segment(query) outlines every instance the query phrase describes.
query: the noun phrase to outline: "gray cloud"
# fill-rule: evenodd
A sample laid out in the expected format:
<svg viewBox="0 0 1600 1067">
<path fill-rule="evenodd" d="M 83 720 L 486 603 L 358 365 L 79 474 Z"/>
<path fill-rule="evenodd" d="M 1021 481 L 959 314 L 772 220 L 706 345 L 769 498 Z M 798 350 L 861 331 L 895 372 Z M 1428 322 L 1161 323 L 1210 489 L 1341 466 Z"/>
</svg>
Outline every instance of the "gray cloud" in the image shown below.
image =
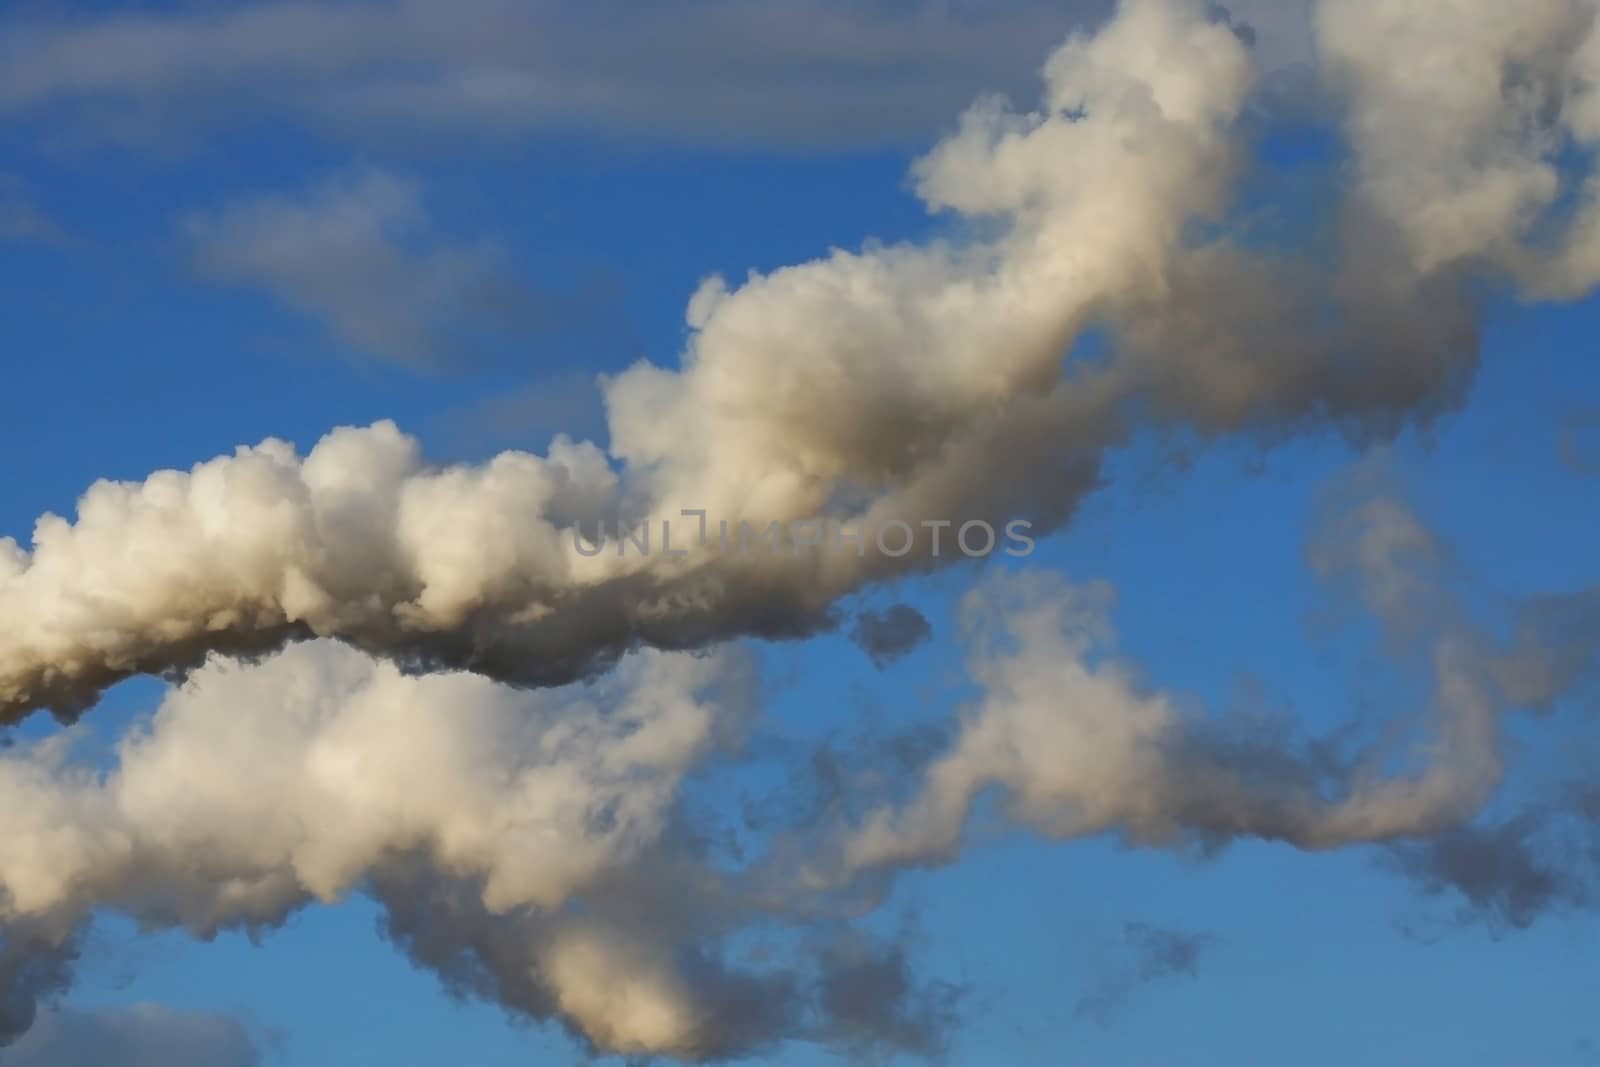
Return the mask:
<svg viewBox="0 0 1600 1067">
<path fill-rule="evenodd" d="M 72 967 L 78 956 L 78 938 L 75 922 L 55 922 L 49 917 L 11 919 L 0 923 L 0 1047 L 8 1045 L 27 1032 L 34 1023 L 42 1003 L 48 1003 L 70 985 Z"/>
<path fill-rule="evenodd" d="M 911 605 L 900 603 L 883 610 L 867 609 L 859 612 L 849 635 L 880 670 L 907 655 L 932 637 L 932 628 L 927 619 Z"/>
<path fill-rule="evenodd" d="M 609 871 L 585 896 L 582 908 L 563 915 L 528 908 L 499 913 L 484 906 L 481 886 L 408 858 L 386 864 L 374 877 L 374 891 L 384 908 L 383 933 L 415 963 L 438 974 L 450 992 L 489 999 L 529 1018 L 557 1018 L 574 1039 L 594 1052 L 636 1057 L 664 1056 L 695 1063 L 763 1052 L 797 1033 L 801 1020 L 801 987 L 789 973 L 741 966 L 730 959 L 722 938 L 747 916 L 691 858 L 671 850 L 651 850 L 639 863 Z"/>
<path fill-rule="evenodd" d="M 735 893 L 678 850 L 651 851 L 636 868 L 614 870 L 569 914 L 542 914 L 530 909 L 497 914 L 483 907 L 481 888 L 408 857 L 385 865 L 373 882 L 384 911 L 383 933 L 413 961 L 436 974 L 451 993 L 495 1000 L 520 1015 L 559 1019 L 573 1038 L 592 1052 L 713 1062 L 767 1054 L 788 1041 L 812 1043 L 862 1060 L 904 1053 L 926 1058 L 939 1052 L 959 1018 L 960 987 L 917 975 L 905 943 L 874 937 L 803 912 L 791 915 Z M 788 924 L 800 927 L 799 944 L 787 946 L 771 929 Z M 746 938 L 746 949 L 733 949 L 735 933 Z"/>
<path fill-rule="evenodd" d="M 150 1067 L 192 1064 L 198 1067 L 255 1067 L 263 1062 L 262 1050 L 248 1028 L 240 1020 L 226 1016 L 172 1011 L 152 1004 L 98 1011 L 61 1010 L 45 1012 L 31 1031 L 3 1054 L 6 1067 Z"/>
<path fill-rule="evenodd" d="M 0 23 L 0 112 L 46 116 L 88 138 L 162 139 L 241 120 L 288 117 L 337 138 L 516 137 L 553 130 L 602 130 L 642 137 L 799 149 L 833 148 L 924 140 L 979 91 L 1032 92 L 1032 72 L 1067 31 L 1094 25 L 1110 12 L 1113 0 L 675 0 L 642 8 L 617 0 L 465 1 L 442 7 L 419 0 L 345 0 L 339 3 L 255 2 L 214 9 L 125 12 L 69 21 L 18 17 Z M 1309 59 L 1309 17 L 1304 0 L 1234 0 L 1225 6 L 1269 69 Z"/>
<path fill-rule="evenodd" d="M 1516 609 L 1511 642 L 1489 664 L 1509 699 L 1522 706 L 1539 711 L 1547 710 L 1556 698 L 1591 679 L 1596 665 L 1596 650 L 1600 648 L 1600 585 L 1564 594 L 1547 594 L 1527 600 Z"/>
<path fill-rule="evenodd" d="M 337 340 L 359 351 L 421 367 L 442 367 L 484 360 L 488 354 L 550 331 L 571 313 L 554 297 L 520 281 L 506 253 L 491 241 L 453 243 L 435 232 L 418 185 L 389 173 L 365 170 L 336 174 L 297 196 L 270 194 L 237 200 L 219 209 L 191 214 L 182 222 L 182 235 L 201 275 L 218 283 L 260 286 L 294 310 L 324 324 Z"/>
<path fill-rule="evenodd" d="M 1452 829 L 1425 840 L 1397 843 L 1387 848 L 1387 862 L 1428 894 L 1457 901 L 1460 920 L 1482 921 L 1495 931 L 1527 928 L 1548 912 L 1595 907 L 1600 901 L 1600 790 L 1588 783 L 1566 790 L 1561 796 L 1500 821 L 1491 820 Z"/>
<path fill-rule="evenodd" d="M 960 1018 L 960 1009 L 965 990 L 957 984 L 937 981 L 925 982 L 917 977 L 903 944 L 879 944 L 857 934 L 838 938 L 823 952 L 817 996 L 820 1019 L 820 1039 L 863 1060 L 886 1049 L 931 1059 L 941 1054 Z"/>
<path fill-rule="evenodd" d="M 1110 0 L 1006 0 L 1002 3 L 811 0 L 679 0 L 645 7 L 619 2 L 474 0 L 443 6 L 420 0 L 357 0 L 338 4 L 266 3 L 110 14 L 72 21 L 14 17 L 0 24 L 0 110 L 48 115 L 92 136 L 160 136 L 238 119 L 290 117 L 342 137 L 486 134 L 510 138 L 553 129 L 608 129 L 637 135 L 811 148 L 925 139 L 979 90 L 1026 88 L 1053 41 L 1110 11 Z"/>
</svg>

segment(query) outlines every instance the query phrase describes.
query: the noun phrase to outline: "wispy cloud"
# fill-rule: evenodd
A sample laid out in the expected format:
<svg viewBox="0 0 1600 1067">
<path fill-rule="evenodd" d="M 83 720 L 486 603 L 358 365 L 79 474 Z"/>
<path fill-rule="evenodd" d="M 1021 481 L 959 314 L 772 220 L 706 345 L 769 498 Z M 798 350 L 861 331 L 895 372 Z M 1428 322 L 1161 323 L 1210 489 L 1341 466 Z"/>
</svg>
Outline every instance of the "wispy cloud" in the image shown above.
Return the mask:
<svg viewBox="0 0 1600 1067">
<path fill-rule="evenodd" d="M 1592 907 L 1596 904 L 1597 875 L 1600 871 L 1600 789 L 1585 784 L 1562 791 L 1557 797 L 1504 819 L 1460 827 L 1428 839 L 1397 843 L 1386 852 L 1390 863 L 1428 894 L 1457 901 L 1459 921 L 1483 921 L 1492 932 L 1526 928 L 1549 912 Z"/>
<path fill-rule="evenodd" d="M 1207 935 L 1163 928 L 1140 922 L 1124 923 L 1118 957 L 1102 969 L 1092 986 L 1077 1002 L 1076 1014 L 1104 1026 L 1123 1010 L 1132 996 L 1142 987 L 1175 979 L 1197 979 L 1200 960 L 1215 942 Z"/>
<path fill-rule="evenodd" d="M 172 1064 L 202 1064 L 208 1067 L 255 1067 L 262 1062 L 262 1051 L 248 1028 L 238 1019 L 218 1015 L 178 1012 L 152 1005 L 138 1005 L 126 1008 L 90 1012 L 62 1011 L 46 1013 L 21 1041 L 5 1051 L 6 1067 L 80 1067 L 87 1064 L 116 1064 L 120 1067 L 168 1067 Z"/>
<path fill-rule="evenodd" d="M 646 136 L 807 147 L 918 139 L 941 126 L 977 91 L 1029 89 L 1039 62 L 1070 28 L 1095 23 L 1111 9 L 1109 0 L 859 3 L 842 0 L 681 0 L 659 5 L 471 0 L 445 6 L 420 0 L 358 0 L 339 4 L 261 3 L 113 14 L 91 19 L 0 21 L 0 111 L 26 115 L 42 108 L 91 134 L 171 132 L 244 117 L 291 117 L 340 136 L 484 133 L 503 137 L 561 128 L 610 129 Z"/>
<path fill-rule="evenodd" d="M 517 332 L 546 329 L 560 313 L 553 298 L 520 281 L 508 257 L 493 241 L 454 241 L 439 233 L 432 223 L 418 184 L 376 169 L 339 173 L 296 195 L 266 194 L 248 197 L 185 217 L 180 228 L 194 262 L 205 278 L 221 283 L 261 287 L 295 311 L 322 323 L 337 340 L 359 351 L 420 367 L 438 367 L 479 359 L 490 347 L 516 339 Z"/>
</svg>

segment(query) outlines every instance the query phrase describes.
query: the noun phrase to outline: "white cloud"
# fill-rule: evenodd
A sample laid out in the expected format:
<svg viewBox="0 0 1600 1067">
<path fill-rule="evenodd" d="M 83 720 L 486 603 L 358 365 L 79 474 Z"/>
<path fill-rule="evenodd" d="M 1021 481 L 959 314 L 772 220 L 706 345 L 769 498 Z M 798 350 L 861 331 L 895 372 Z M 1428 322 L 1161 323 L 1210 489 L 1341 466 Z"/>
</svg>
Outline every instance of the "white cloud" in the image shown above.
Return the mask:
<svg viewBox="0 0 1600 1067">
<path fill-rule="evenodd" d="M 1350 99 L 1347 128 L 1356 153 L 1360 201 L 1404 237 L 1405 251 L 1419 270 L 1432 273 L 1493 263 L 1538 297 L 1572 300 L 1600 282 L 1600 183 L 1588 164 L 1572 168 L 1563 157 L 1567 153 L 1592 154 L 1600 142 L 1600 24 L 1594 3 L 1543 0 L 1497 5 L 1448 0 L 1324 0 L 1317 8 L 1317 34 L 1330 75 Z"/>
</svg>

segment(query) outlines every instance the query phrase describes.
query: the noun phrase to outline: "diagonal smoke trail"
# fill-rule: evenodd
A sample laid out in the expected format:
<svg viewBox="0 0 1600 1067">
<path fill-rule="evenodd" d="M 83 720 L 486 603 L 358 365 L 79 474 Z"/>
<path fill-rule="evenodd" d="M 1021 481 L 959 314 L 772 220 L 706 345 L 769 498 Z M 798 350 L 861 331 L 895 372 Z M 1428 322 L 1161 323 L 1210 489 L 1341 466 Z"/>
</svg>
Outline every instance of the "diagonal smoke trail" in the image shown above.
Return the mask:
<svg viewBox="0 0 1600 1067">
<path fill-rule="evenodd" d="M 1326 4 L 1326 64 L 1350 110 L 1356 177 L 1343 202 L 1328 204 L 1330 243 L 1274 249 L 1235 227 L 1237 190 L 1252 164 L 1247 121 L 1255 80 L 1248 45 L 1195 1 L 1129 0 L 1097 34 L 1073 36 L 1050 58 L 1037 111 L 982 100 L 912 170 L 923 201 L 969 226 L 973 239 L 841 251 L 730 287 L 708 280 L 687 309 L 692 335 L 677 369 L 641 364 L 606 382 L 610 451 L 558 437 L 545 455 L 505 453 L 481 465 L 433 469 L 392 425 L 334 431 L 303 458 L 277 440 L 137 484 L 97 483 L 82 497 L 75 520 L 44 516 L 28 548 L 0 539 L 0 722 L 46 707 L 70 718 L 128 674 L 184 672 L 214 652 L 255 656 L 305 636 L 333 636 L 418 669 L 465 667 L 520 685 L 553 685 L 605 669 L 630 647 L 692 648 L 735 635 L 793 636 L 830 623 L 829 605 L 870 582 L 963 559 L 921 523 L 1029 520 L 1041 533 L 1064 523 L 1097 480 L 1103 455 L 1146 425 L 1275 435 L 1310 423 L 1382 430 L 1453 403 L 1476 362 L 1476 308 L 1468 281 L 1488 269 L 1555 296 L 1585 289 L 1587 205 L 1566 216 L 1568 245 L 1513 243 L 1544 222 L 1539 181 L 1481 227 L 1462 221 L 1501 206 L 1488 195 L 1462 198 L 1444 222 L 1404 200 L 1422 179 L 1499 189 L 1500 171 L 1483 172 L 1484 151 L 1517 171 L 1549 173 L 1562 140 L 1592 139 L 1589 23 L 1494 18 L 1406 42 L 1411 55 L 1468 53 L 1483 68 L 1537 72 L 1538 107 L 1502 78 L 1472 113 L 1445 113 L 1455 132 L 1414 139 L 1402 123 L 1433 96 L 1365 61 L 1359 45 L 1388 31 L 1383 5 Z M 737 528 L 825 517 L 869 530 L 865 550 L 729 558 L 696 545 L 688 558 L 581 554 L 575 525 L 610 518 L 675 524 L 679 546 L 693 526 L 684 508 Z M 886 552 L 869 532 L 905 520 L 916 535 L 905 554 Z M 1105 360 L 1064 358 L 1091 327 L 1112 338 Z"/>
</svg>

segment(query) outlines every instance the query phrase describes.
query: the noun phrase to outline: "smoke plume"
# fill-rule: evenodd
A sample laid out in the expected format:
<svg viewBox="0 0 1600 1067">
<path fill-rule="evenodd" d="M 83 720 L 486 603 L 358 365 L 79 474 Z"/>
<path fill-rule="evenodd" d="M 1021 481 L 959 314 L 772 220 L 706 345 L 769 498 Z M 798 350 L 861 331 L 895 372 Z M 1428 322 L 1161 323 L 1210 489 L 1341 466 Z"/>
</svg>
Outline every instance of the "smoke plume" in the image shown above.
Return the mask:
<svg viewBox="0 0 1600 1067">
<path fill-rule="evenodd" d="M 76 934 L 100 911 L 207 936 L 221 928 L 270 929 L 301 908 L 367 892 L 382 905 L 388 938 L 453 988 L 562 1025 L 594 1051 L 706 1061 L 753 1055 L 789 1040 L 935 1055 L 962 999 L 954 984 L 917 981 L 902 945 L 871 940 L 853 924 L 906 869 L 952 862 L 971 843 L 981 797 L 998 796 L 1005 823 L 1057 840 L 1112 833 L 1137 846 L 1217 846 L 1254 837 L 1313 851 L 1384 842 L 1415 877 L 1500 905 L 1513 922 L 1572 894 L 1529 865 L 1496 867 L 1496 841 L 1462 837 L 1504 775 L 1506 715 L 1546 707 L 1595 663 L 1594 593 L 1533 605 L 1509 638 L 1477 624 L 1453 594 L 1442 542 L 1396 497 L 1359 485 L 1333 503 L 1308 556 L 1319 576 L 1350 585 L 1431 690 L 1400 731 L 1353 752 L 1319 739 L 1264 738 L 1192 712 L 1111 649 L 1111 587 L 1039 575 L 989 575 L 960 612 L 975 700 L 933 744 L 907 744 L 906 773 L 864 788 L 839 766 L 813 816 L 772 820 L 744 859 L 696 821 L 686 797 L 757 729 L 748 669 L 731 638 L 799 636 L 835 623 L 840 600 L 875 584 L 961 562 L 957 527 L 1027 521 L 1038 536 L 1067 524 L 1113 450 L 1147 430 L 1270 438 L 1315 427 L 1372 437 L 1449 409 L 1475 370 L 1480 299 L 1506 286 L 1531 299 L 1573 299 L 1600 281 L 1600 213 L 1590 155 L 1600 137 L 1600 39 L 1593 4 L 1574 0 L 1320 0 L 1320 103 L 1340 118 L 1345 154 L 1313 224 L 1261 232 L 1245 191 L 1273 166 L 1255 139 L 1274 120 L 1246 37 L 1197 0 L 1127 0 L 1097 33 L 1073 35 L 1050 56 L 1035 108 L 982 98 L 912 168 L 915 192 L 945 225 L 922 244 L 869 245 L 729 283 L 708 278 L 688 305 L 689 340 L 675 367 L 639 364 L 604 382 L 608 438 L 438 468 L 392 423 L 335 429 L 304 454 L 276 439 L 138 483 L 96 482 L 70 518 L 44 515 L 27 546 L 0 538 L 0 725 L 45 708 L 70 721 L 117 681 L 143 672 L 181 680 L 102 772 L 72 761 L 73 731 L 0 751 L 0 1040 L 15 1040 L 66 982 Z M 814 522 L 855 532 L 828 551 L 793 542 L 726 553 L 721 533 Z M 886 657 L 921 640 L 914 620 L 882 617 L 859 634 Z M 890 523 L 905 523 L 905 552 L 876 537 Z"/>
<path fill-rule="evenodd" d="M 1277 434 L 1327 420 L 1358 431 L 1453 403 L 1477 359 L 1474 282 L 1505 277 L 1535 296 L 1576 296 L 1592 283 L 1588 178 L 1562 175 L 1563 146 L 1592 143 L 1594 57 L 1600 54 L 1586 4 L 1472 5 L 1470 17 L 1418 16 L 1411 4 L 1326 0 L 1319 17 L 1332 99 L 1343 102 L 1354 180 L 1330 212 L 1332 240 L 1248 233 L 1237 198 L 1253 165 L 1249 115 L 1257 76 L 1248 45 L 1190 0 L 1131 0 L 1096 34 L 1072 36 L 1048 61 L 1036 111 L 984 98 L 912 168 L 915 191 L 948 219 L 953 237 L 840 252 L 730 285 L 708 279 L 688 306 L 691 337 L 676 369 L 642 363 L 606 382 L 607 448 L 557 437 L 546 454 L 505 453 L 479 466 L 430 468 L 415 444 L 389 424 L 335 431 L 303 457 L 280 440 L 138 483 L 96 483 L 80 500 L 75 521 L 45 515 L 29 548 L 0 540 L 0 715 L 12 720 L 42 707 L 70 717 L 129 674 L 183 672 L 212 652 L 259 655 L 298 637 L 335 637 L 416 668 L 467 668 L 519 685 L 559 684 L 609 667 L 629 647 L 693 648 L 742 634 L 791 637 L 830 623 L 838 599 L 872 582 L 964 558 L 921 523 L 1028 520 L 1041 532 L 1067 520 L 1098 479 L 1102 458 L 1148 425 Z M 868 532 L 860 551 L 759 553 L 730 558 L 690 537 L 702 511 L 712 528 L 824 519 Z M 687 556 L 579 552 L 580 523 L 674 523 Z M 899 519 L 913 528 L 905 554 L 886 551 L 871 532 Z M 1112 339 L 1106 359 L 1076 359 L 1074 344 L 1094 327 Z M 1397 79 L 1398 69 L 1482 73 L 1462 97 L 1455 77 Z M 1583 183 L 1571 206 L 1558 195 L 1572 180 Z"/>
</svg>

